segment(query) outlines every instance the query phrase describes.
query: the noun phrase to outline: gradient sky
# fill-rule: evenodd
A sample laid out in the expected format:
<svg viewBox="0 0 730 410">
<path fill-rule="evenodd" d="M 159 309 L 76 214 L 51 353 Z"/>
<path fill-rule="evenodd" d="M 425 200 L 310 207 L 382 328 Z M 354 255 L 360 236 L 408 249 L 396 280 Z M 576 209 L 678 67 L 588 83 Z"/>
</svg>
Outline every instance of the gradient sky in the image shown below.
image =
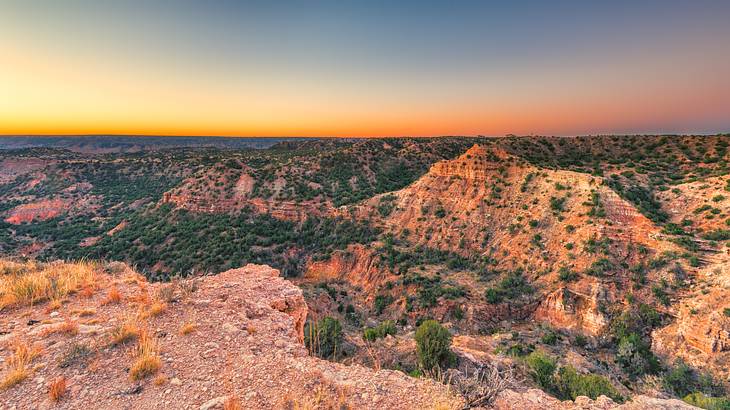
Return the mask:
<svg viewBox="0 0 730 410">
<path fill-rule="evenodd" d="M 412 1 L 214 1 L 0 0 L 0 134 L 116 134 L 293 136 L 462 135 L 644 133 L 706 133 L 730 131 L 730 1 L 558 1 L 452 2 Z"/>
</svg>

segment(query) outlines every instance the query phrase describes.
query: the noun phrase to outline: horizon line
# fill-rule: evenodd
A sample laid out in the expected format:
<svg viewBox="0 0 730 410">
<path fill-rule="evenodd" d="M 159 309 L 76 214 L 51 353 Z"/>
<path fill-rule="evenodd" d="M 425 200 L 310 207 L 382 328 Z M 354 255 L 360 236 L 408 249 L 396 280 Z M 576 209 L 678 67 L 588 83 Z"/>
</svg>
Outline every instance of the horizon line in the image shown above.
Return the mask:
<svg viewBox="0 0 730 410">
<path fill-rule="evenodd" d="M 533 137 L 594 137 L 617 136 L 623 137 L 632 136 L 730 136 L 730 131 L 719 131 L 715 132 L 684 132 L 678 133 L 674 132 L 610 133 L 582 134 L 515 134 L 509 133 L 502 135 L 467 134 L 413 135 L 390 135 L 368 136 L 334 136 L 296 135 L 268 136 L 242 135 L 165 134 L 125 134 L 103 133 L 68 134 L 0 134 L 0 138 L 59 138 L 68 137 L 72 138 L 97 137 L 166 138 L 239 138 L 280 139 L 284 138 L 291 139 L 372 139 L 404 138 L 503 138 L 516 137 L 520 138 Z"/>
</svg>

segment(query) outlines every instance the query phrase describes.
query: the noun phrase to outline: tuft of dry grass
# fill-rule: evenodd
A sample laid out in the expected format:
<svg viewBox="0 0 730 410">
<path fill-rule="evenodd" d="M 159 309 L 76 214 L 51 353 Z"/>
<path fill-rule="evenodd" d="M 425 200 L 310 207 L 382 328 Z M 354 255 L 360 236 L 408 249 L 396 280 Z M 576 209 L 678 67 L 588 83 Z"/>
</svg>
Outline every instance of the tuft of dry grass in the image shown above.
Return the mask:
<svg viewBox="0 0 730 410">
<path fill-rule="evenodd" d="M 49 313 L 56 310 L 60 309 L 62 306 L 62 301 L 59 299 L 52 299 L 48 304 L 48 306 L 46 306 L 45 313 Z"/>
<path fill-rule="evenodd" d="M 112 304 L 116 304 L 120 303 L 122 299 L 122 295 L 117 286 L 115 285 L 110 288 L 105 299 L 102 301 L 102 305 Z"/>
<path fill-rule="evenodd" d="M 96 310 L 95 308 L 85 308 L 83 309 L 77 309 L 72 311 L 72 314 L 76 314 L 80 317 L 89 317 L 95 315 L 97 311 Z"/>
<path fill-rule="evenodd" d="M 96 264 L 84 261 L 72 263 L 38 263 L 34 262 L 18 263 L 0 258 L 0 309 L 13 306 L 23 306 L 51 300 L 60 301 L 64 296 L 75 293 L 87 286 L 94 286 L 96 279 Z"/>
<path fill-rule="evenodd" d="M 243 408 L 239 401 L 237 397 L 233 396 L 229 396 L 225 401 L 223 405 L 223 409 L 226 410 L 242 410 Z"/>
<path fill-rule="evenodd" d="M 175 299 L 176 283 L 169 283 L 161 286 L 157 291 L 157 296 L 156 294 L 157 299 L 162 301 L 166 303 L 172 303 Z"/>
<path fill-rule="evenodd" d="M 163 303 L 159 301 L 156 301 L 150 304 L 140 306 L 139 312 L 138 314 L 141 319 L 147 319 L 151 317 L 156 317 L 165 312 L 167 308 L 167 304 Z"/>
<path fill-rule="evenodd" d="M 181 335 L 187 335 L 197 330 L 197 324 L 189 322 L 187 322 L 182 325 L 179 331 Z"/>
<path fill-rule="evenodd" d="M 157 316 L 164 312 L 167 308 L 167 304 L 162 302 L 157 301 L 153 303 L 149 310 L 149 313 L 151 317 Z"/>
<path fill-rule="evenodd" d="M 346 410 L 351 408 L 347 403 L 347 394 L 343 389 L 323 384 L 319 384 L 309 396 L 303 397 L 292 398 L 290 393 L 283 396 L 280 408 L 284 410 L 308 410 L 331 409 Z"/>
<path fill-rule="evenodd" d="M 115 346 L 127 343 L 132 341 L 136 339 L 140 336 L 140 330 L 133 318 L 127 318 L 122 324 L 117 326 L 111 331 L 110 336 L 110 345 Z"/>
<path fill-rule="evenodd" d="M 93 295 L 95 290 L 94 286 L 88 285 L 86 285 L 80 290 L 79 295 L 85 298 L 91 298 Z"/>
<path fill-rule="evenodd" d="M 66 392 L 66 378 L 62 376 L 52 381 L 49 387 L 49 396 L 52 401 L 57 402 L 61 400 L 64 396 Z"/>
<path fill-rule="evenodd" d="M 29 377 L 31 370 L 29 367 L 34 358 L 41 354 L 41 349 L 35 346 L 31 347 L 25 342 L 18 340 L 13 343 L 13 352 L 10 356 L 6 358 L 6 362 L 8 370 L 5 377 L 0 384 L 0 390 L 8 389 L 20 383 Z"/>
<path fill-rule="evenodd" d="M 157 386 L 161 386 L 167 383 L 168 382 L 168 378 L 163 374 L 158 374 L 153 381 L 153 383 Z"/>
<path fill-rule="evenodd" d="M 44 330 L 41 334 L 41 336 L 46 336 L 51 334 L 60 333 L 65 334 L 69 336 L 73 336 L 78 334 L 79 328 L 79 324 L 69 319 L 71 318 L 66 318 L 63 322 L 57 325 Z"/>
<path fill-rule="evenodd" d="M 140 334 L 137 347 L 134 352 L 134 361 L 129 371 L 131 380 L 140 380 L 146 377 L 156 374 L 159 370 L 161 366 L 161 360 L 159 356 L 159 343 L 145 331 Z"/>
</svg>

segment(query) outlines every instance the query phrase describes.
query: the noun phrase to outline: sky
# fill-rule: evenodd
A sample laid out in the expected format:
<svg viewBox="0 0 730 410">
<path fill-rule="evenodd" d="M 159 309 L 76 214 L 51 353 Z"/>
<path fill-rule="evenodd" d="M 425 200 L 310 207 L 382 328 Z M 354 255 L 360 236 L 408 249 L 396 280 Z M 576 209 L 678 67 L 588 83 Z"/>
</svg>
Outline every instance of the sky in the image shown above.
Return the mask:
<svg viewBox="0 0 730 410">
<path fill-rule="evenodd" d="M 319 136 L 566 135 L 649 133 L 708 133 L 730 132 L 730 1 L 518 1 L 326 1 L 50 0 L 0 0 L 0 134 L 116 134 L 263 136 Z"/>
</svg>

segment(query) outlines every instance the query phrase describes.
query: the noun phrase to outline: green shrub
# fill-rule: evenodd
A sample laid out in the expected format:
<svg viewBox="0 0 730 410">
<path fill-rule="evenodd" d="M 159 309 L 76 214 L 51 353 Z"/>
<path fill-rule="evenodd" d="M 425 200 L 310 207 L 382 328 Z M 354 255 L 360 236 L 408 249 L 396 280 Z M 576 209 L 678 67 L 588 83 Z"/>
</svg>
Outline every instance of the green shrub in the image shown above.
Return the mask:
<svg viewBox="0 0 730 410">
<path fill-rule="evenodd" d="M 593 263 L 585 272 L 587 274 L 592 276 L 601 277 L 615 268 L 612 263 L 609 259 L 605 258 L 601 258 Z"/>
<path fill-rule="evenodd" d="M 559 339 L 559 335 L 553 330 L 549 329 L 546 333 L 541 336 L 541 342 L 544 344 L 551 345 L 555 345 Z"/>
<path fill-rule="evenodd" d="M 579 396 L 585 396 L 595 399 L 601 395 L 605 395 L 620 403 L 624 399 L 607 378 L 598 375 L 588 374 L 580 374 L 571 366 L 563 366 L 558 368 L 555 358 L 543 352 L 535 351 L 526 357 L 525 361 L 535 382 L 545 391 L 554 395 L 562 400 L 574 400 Z"/>
<path fill-rule="evenodd" d="M 374 309 L 376 315 L 381 315 L 385 308 L 389 305 L 394 301 L 393 297 L 389 295 L 377 295 L 374 300 Z"/>
<path fill-rule="evenodd" d="M 343 339 L 342 331 L 342 327 L 339 321 L 331 317 L 327 316 L 316 323 L 308 322 L 305 331 L 305 343 L 308 349 L 319 357 L 325 358 L 336 357 L 338 353 L 338 348 L 341 344 Z"/>
<path fill-rule="evenodd" d="M 675 366 L 671 367 L 663 377 L 663 385 L 666 390 L 678 396 L 683 397 L 695 391 L 696 382 L 695 379 L 695 374 L 692 368 L 687 365 L 682 361 L 678 361 Z"/>
<path fill-rule="evenodd" d="M 561 281 L 568 282 L 574 281 L 578 278 L 578 274 L 567 266 L 562 266 L 559 270 L 559 278 Z"/>
<path fill-rule="evenodd" d="M 493 304 L 502 302 L 505 299 L 515 299 L 524 294 L 529 294 L 533 292 L 533 289 L 523 275 L 521 270 L 519 269 L 508 274 L 505 278 L 501 280 L 497 287 L 487 289 L 485 292 L 485 298 L 487 302 Z"/>
<path fill-rule="evenodd" d="M 452 337 L 449 331 L 435 320 L 425 320 L 418 328 L 415 333 L 415 338 L 417 350 L 417 354 L 420 367 L 426 371 L 430 371 L 438 367 L 449 367 L 453 365 L 455 361 L 455 356 L 450 349 Z"/>
<path fill-rule="evenodd" d="M 588 344 L 588 340 L 584 335 L 579 334 L 574 337 L 572 345 L 579 347 L 584 347 Z"/>
<path fill-rule="evenodd" d="M 659 361 L 650 350 L 650 346 L 636 333 L 632 333 L 620 339 L 616 356 L 616 360 L 630 377 L 634 378 L 646 374 L 651 374 L 656 373 L 659 369 Z"/>
<path fill-rule="evenodd" d="M 709 410 L 730 410 L 730 399 L 722 397 L 714 397 L 708 396 L 702 393 L 697 392 L 687 395 L 683 400 L 687 403 L 694 406 L 704 409 Z"/>
<path fill-rule="evenodd" d="M 717 230 L 710 231 L 703 234 L 702 237 L 707 240 L 717 241 L 721 241 L 730 239 L 730 230 L 720 229 L 715 229 Z"/>
<path fill-rule="evenodd" d="M 531 372 L 531 375 L 535 381 L 540 387 L 549 392 L 555 393 L 555 381 L 553 376 L 557 368 L 556 359 L 541 351 L 534 351 L 527 356 L 525 360 Z"/>
<path fill-rule="evenodd" d="M 560 398 L 574 400 L 579 396 L 587 396 L 594 400 L 603 394 L 617 402 L 623 401 L 623 397 L 620 394 L 613 386 L 608 379 L 600 375 L 588 374 L 586 375 L 580 374 L 571 366 L 563 366 L 558 372 L 556 379 L 556 387 Z"/>
<path fill-rule="evenodd" d="M 387 320 L 374 327 L 369 327 L 364 330 L 363 338 L 368 341 L 374 341 L 379 338 L 383 338 L 389 335 L 395 335 L 397 331 L 394 321 Z"/>
<path fill-rule="evenodd" d="M 677 396 L 682 397 L 694 393 L 702 393 L 711 396 L 723 396 L 726 392 L 721 382 L 717 382 L 710 373 L 701 374 L 681 360 L 677 360 L 674 365 L 667 370 L 663 377 L 663 385 L 665 390 Z"/>
</svg>

